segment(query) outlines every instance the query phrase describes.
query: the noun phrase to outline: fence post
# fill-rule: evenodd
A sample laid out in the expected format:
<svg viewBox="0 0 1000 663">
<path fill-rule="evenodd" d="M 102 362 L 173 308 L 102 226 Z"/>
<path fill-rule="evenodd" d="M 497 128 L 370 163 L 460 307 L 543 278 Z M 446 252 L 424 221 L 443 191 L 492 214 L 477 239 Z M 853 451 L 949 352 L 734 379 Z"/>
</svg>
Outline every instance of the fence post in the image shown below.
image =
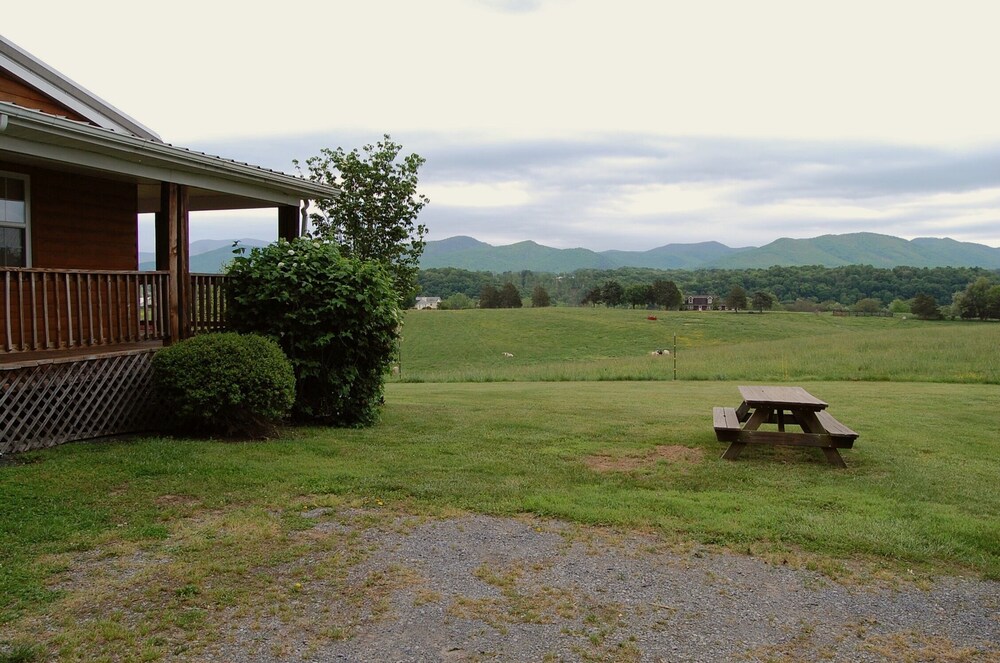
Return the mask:
<svg viewBox="0 0 1000 663">
<path fill-rule="evenodd" d="M 672 353 L 673 359 L 673 380 L 676 381 L 677 377 L 677 354 L 676 333 L 673 336 L 673 349 Z"/>
</svg>

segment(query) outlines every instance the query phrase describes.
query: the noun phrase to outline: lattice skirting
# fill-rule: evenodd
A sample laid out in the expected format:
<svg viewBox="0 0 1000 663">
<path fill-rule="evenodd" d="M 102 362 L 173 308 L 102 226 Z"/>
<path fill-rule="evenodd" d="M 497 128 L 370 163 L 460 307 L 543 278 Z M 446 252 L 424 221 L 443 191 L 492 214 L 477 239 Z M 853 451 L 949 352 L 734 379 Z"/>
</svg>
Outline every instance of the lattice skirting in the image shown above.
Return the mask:
<svg viewBox="0 0 1000 663">
<path fill-rule="evenodd" d="M 53 446 L 66 442 L 122 433 L 152 430 L 153 424 L 152 357 L 156 350 L 141 350 L 82 358 L 43 362 L 32 365 L 0 370 L 0 455 Z"/>
</svg>

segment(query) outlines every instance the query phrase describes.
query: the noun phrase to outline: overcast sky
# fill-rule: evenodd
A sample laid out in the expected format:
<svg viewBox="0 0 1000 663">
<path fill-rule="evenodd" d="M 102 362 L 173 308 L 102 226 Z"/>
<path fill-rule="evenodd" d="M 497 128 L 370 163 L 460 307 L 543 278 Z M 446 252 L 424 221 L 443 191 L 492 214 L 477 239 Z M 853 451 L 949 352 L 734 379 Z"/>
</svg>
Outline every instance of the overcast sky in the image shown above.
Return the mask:
<svg viewBox="0 0 1000 663">
<path fill-rule="evenodd" d="M 384 0 L 266 3 L 176 0 L 167 4 L 93 1 L 7 4 L 0 29 L 6 37 L 155 131 L 168 142 L 284 171 L 325 147 L 358 147 L 385 134 L 425 158 L 420 187 L 432 200 L 421 216 L 434 240 L 461 234 L 499 245 L 529 239 L 551 246 L 642 250 L 674 242 L 720 241 L 731 246 L 760 246 L 777 238 L 869 231 L 905 237 L 948 237 L 1000 247 L 1000 38 L 1000 1 L 894 1 L 528 0 Z M 273 237 L 277 230 L 272 211 L 262 215 L 200 215 L 192 221 L 192 238 Z"/>
</svg>

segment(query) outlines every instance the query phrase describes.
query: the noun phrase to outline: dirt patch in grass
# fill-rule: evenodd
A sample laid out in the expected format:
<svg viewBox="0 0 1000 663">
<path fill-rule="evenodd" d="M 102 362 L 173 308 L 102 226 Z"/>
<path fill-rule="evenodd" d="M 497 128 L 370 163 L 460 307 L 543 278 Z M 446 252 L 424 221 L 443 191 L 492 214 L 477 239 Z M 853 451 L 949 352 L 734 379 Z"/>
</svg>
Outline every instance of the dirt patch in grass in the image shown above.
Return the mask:
<svg viewBox="0 0 1000 663">
<path fill-rule="evenodd" d="M 617 456 L 609 454 L 597 454 L 586 457 L 585 462 L 589 469 L 599 472 L 629 472 L 653 466 L 661 460 L 673 465 L 690 466 L 698 464 L 702 461 L 705 452 L 700 448 L 693 448 L 680 445 L 658 445 L 643 455 Z"/>
</svg>

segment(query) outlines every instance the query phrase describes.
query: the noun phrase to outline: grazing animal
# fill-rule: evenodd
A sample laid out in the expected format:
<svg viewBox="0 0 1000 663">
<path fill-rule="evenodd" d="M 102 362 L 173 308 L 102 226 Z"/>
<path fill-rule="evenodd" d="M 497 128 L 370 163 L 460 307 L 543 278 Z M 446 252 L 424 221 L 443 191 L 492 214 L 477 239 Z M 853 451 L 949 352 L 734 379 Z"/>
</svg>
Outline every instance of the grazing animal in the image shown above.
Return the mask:
<svg viewBox="0 0 1000 663">
<path fill-rule="evenodd" d="M 508 352 L 504 352 L 503 355 L 506 358 L 513 358 L 514 356 L 513 354 Z"/>
<path fill-rule="evenodd" d="M 653 356 L 659 356 L 670 355 L 670 351 L 665 349 L 659 349 L 652 351 L 650 354 Z"/>
</svg>

